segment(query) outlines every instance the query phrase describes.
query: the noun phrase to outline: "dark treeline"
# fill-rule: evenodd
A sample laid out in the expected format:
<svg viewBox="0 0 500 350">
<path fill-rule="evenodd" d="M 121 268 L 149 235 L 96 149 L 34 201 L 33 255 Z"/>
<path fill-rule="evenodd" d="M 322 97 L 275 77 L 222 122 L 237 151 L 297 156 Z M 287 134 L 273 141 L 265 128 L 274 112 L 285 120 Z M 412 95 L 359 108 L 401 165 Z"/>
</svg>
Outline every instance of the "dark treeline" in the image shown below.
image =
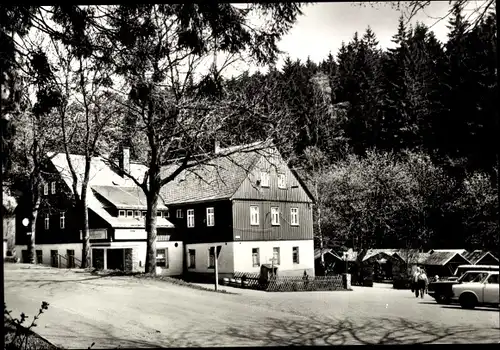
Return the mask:
<svg viewBox="0 0 500 350">
<path fill-rule="evenodd" d="M 459 6 L 455 7 L 448 24 L 449 32 L 446 44 L 439 42 L 432 31 L 421 23 L 406 27 L 402 18 L 393 39 L 394 47 L 386 50 L 379 49 L 376 35 L 369 27 L 363 35 L 355 33 L 351 41 L 343 44 L 336 56 L 331 54 L 319 63 L 287 59 L 281 69 L 271 68 L 268 73 L 246 74 L 229 82 L 229 88 L 244 90 L 248 95 L 258 93 L 262 86 L 279 86 L 279 91 L 269 91 L 262 98 L 269 104 L 281 105 L 290 111 L 294 125 L 293 135 L 283 135 L 294 140 L 292 150 L 287 153 L 293 166 L 306 170 L 312 187 L 318 193 L 318 208 L 315 221 L 318 238 L 321 231 L 329 243 L 368 248 L 374 246 L 457 247 L 497 249 L 498 243 L 498 207 L 495 189 L 497 179 L 496 156 L 497 81 L 496 34 L 496 14 L 490 14 L 473 29 L 469 26 Z"/>
</svg>

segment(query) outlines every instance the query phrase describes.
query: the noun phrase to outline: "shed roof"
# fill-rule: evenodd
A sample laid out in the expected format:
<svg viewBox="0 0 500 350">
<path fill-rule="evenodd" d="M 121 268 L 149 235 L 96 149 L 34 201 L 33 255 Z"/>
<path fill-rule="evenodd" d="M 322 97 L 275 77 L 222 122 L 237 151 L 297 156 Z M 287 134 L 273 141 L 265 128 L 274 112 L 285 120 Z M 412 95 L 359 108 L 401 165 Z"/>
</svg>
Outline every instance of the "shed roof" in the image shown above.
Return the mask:
<svg viewBox="0 0 500 350">
<path fill-rule="evenodd" d="M 490 256 L 495 260 L 498 261 L 500 260 L 490 253 L 492 252 L 480 250 L 475 250 L 471 252 L 464 255 L 465 258 L 470 261 L 470 263 L 474 265 L 476 264 L 485 257 L 489 255 Z"/>
<path fill-rule="evenodd" d="M 104 198 L 115 207 L 118 209 L 137 209 L 146 210 L 147 206 L 146 197 L 143 191 L 138 187 L 109 186 L 92 186 L 92 188 L 96 193 Z M 168 208 L 162 203 L 163 199 L 159 198 L 157 209 L 164 210 Z"/>
</svg>

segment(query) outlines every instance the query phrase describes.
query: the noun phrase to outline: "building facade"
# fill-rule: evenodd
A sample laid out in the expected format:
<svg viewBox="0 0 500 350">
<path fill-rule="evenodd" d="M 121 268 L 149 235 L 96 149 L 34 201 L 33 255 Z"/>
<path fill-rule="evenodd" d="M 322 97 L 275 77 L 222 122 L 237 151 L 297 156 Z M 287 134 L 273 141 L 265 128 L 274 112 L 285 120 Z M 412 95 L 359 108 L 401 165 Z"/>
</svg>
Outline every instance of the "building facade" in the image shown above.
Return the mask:
<svg viewBox="0 0 500 350">
<path fill-rule="evenodd" d="M 162 192 L 170 211 L 170 219 L 183 240 L 185 249 L 185 271 L 190 278 L 194 275 L 210 277 L 214 275 L 215 246 L 222 246 L 218 261 L 219 277 L 231 276 L 235 272 L 259 273 L 262 264 L 278 267 L 278 275 L 303 275 L 304 271 L 310 275 L 314 275 L 314 255 L 312 209 L 313 198 L 297 177 L 289 168 L 275 149 L 237 152 L 214 160 L 210 165 L 185 172 L 172 182 L 165 186 Z"/>
</svg>

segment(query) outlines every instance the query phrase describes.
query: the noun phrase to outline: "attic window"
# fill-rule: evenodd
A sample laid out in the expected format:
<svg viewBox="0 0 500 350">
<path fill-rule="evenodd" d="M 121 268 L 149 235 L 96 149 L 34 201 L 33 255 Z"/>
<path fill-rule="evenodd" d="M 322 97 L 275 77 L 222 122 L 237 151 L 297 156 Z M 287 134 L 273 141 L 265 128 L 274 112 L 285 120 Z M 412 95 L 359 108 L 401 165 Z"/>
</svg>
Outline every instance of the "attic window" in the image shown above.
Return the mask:
<svg viewBox="0 0 500 350">
<path fill-rule="evenodd" d="M 133 210 L 128 210 L 127 213 L 127 217 L 133 217 Z"/>
<path fill-rule="evenodd" d="M 125 217 L 125 212 L 126 214 L 125 210 L 119 210 L 119 217 Z"/>
<path fill-rule="evenodd" d="M 157 211 L 157 217 L 163 217 L 163 213 L 161 211 Z"/>
<path fill-rule="evenodd" d="M 260 175 L 261 185 L 263 187 L 269 187 L 269 182 L 270 178 L 269 176 L 269 172 L 265 171 L 261 171 Z"/>
<path fill-rule="evenodd" d="M 136 218 L 140 218 L 141 216 L 141 211 L 137 210 L 136 212 L 135 210 L 135 216 Z"/>
<path fill-rule="evenodd" d="M 169 215 L 169 211 L 167 210 L 164 215 L 165 215 L 166 219 L 167 218 L 171 217 Z"/>
<path fill-rule="evenodd" d="M 282 173 L 281 173 L 279 174 L 278 175 L 278 188 L 282 189 L 286 189 L 286 175 Z"/>
</svg>

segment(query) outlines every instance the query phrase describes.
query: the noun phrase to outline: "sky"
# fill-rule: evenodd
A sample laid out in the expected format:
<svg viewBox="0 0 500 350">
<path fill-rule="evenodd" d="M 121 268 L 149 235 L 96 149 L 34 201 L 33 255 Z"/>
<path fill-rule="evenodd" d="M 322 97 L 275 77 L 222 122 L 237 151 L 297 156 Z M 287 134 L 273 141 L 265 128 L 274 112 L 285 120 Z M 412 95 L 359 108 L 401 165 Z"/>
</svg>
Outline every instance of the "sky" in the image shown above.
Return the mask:
<svg viewBox="0 0 500 350">
<path fill-rule="evenodd" d="M 287 52 L 280 57 L 276 66 L 280 68 L 287 54 L 293 59 L 306 60 L 308 56 L 317 63 L 326 58 L 330 51 L 335 57 L 343 41 L 347 43 L 351 40 L 356 30 L 361 36 L 369 25 L 378 38 L 379 46 L 384 49 L 393 46 L 391 39 L 397 30 L 399 18 L 402 12 L 392 7 L 397 3 L 393 2 L 362 3 L 356 2 L 325 2 L 307 5 L 303 10 L 303 15 L 299 17 L 294 26 L 278 45 L 281 50 Z M 447 29 L 448 19 L 441 20 L 437 24 L 438 19 L 446 15 L 451 8 L 449 1 L 434 1 L 414 18 L 411 23 L 421 22 L 429 26 L 439 40 L 444 43 L 447 39 L 448 27 Z M 464 11 L 465 16 L 469 16 L 473 9 L 481 5 L 484 1 L 470 1 Z M 235 75 L 249 67 L 251 72 L 258 68 L 241 63 L 228 75 Z"/>
</svg>

